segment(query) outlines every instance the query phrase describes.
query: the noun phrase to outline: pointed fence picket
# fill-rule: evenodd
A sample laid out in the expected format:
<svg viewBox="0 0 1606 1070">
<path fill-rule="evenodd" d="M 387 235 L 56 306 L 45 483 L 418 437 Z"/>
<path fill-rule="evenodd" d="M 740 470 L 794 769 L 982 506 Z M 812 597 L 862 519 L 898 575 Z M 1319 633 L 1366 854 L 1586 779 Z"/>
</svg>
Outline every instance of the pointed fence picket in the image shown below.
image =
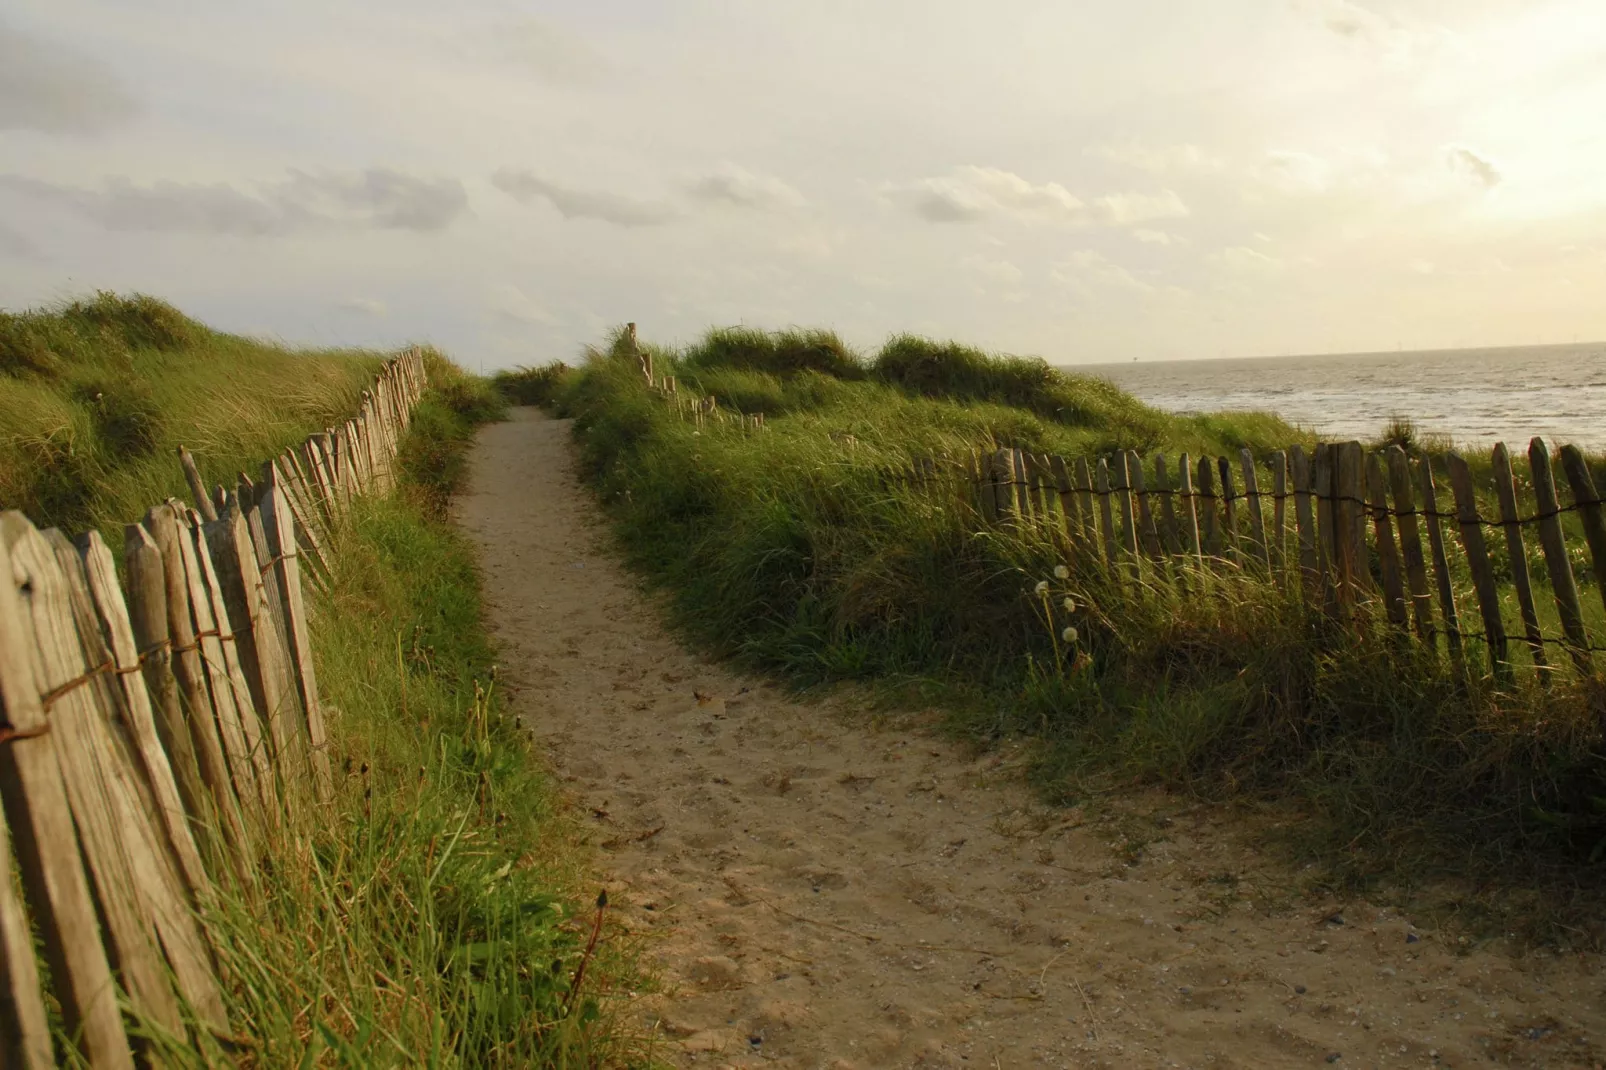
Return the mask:
<svg viewBox="0 0 1606 1070">
<path fill-rule="evenodd" d="M 262 845 L 308 823 L 333 794 L 324 715 L 315 680 L 304 583 L 326 588 L 336 567 L 332 545 L 355 500 L 395 487 L 396 453 L 427 380 L 423 355 L 415 349 L 386 362 L 354 418 L 265 463 L 257 483 L 241 473 L 233 492 L 219 485 L 209 498 L 195 456 L 181 446 L 178 461 L 195 503 L 159 502 L 126 530 L 121 583 L 110 547 L 93 531 L 72 542 L 55 529 L 42 532 L 18 512 L 0 513 L 0 1041 L 0 1066 L 45 1067 L 70 1062 L 106 1069 L 151 1064 L 157 1039 L 183 1045 L 200 1030 L 228 1038 L 230 1028 L 205 913 L 220 885 L 249 892 L 262 884 L 255 864 Z M 45 1008 L 58 1007 L 66 1040 L 50 1036 Z"/>
</svg>

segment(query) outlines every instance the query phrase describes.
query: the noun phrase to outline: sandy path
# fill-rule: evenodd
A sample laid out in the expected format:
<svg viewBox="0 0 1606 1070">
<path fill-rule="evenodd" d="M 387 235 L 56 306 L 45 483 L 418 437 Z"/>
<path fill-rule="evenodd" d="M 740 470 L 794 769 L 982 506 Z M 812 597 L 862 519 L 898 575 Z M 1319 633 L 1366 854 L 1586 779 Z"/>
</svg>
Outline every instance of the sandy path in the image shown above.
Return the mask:
<svg viewBox="0 0 1606 1070">
<path fill-rule="evenodd" d="M 668 993 L 643 1000 L 639 1012 L 661 1030 L 670 1060 L 685 1065 L 811 1067 L 1008 1067 L 1595 1066 L 1606 1046 L 1606 1001 L 1597 959 L 1546 953 L 1517 958 L 1412 927 L 1400 915 L 1358 902 L 1267 907 L 1287 877 L 1234 841 L 1212 810 L 1183 811 L 1148 827 L 1141 852 L 1115 843 L 1112 828 L 1034 806 L 1002 754 L 976 759 L 911 725 L 873 727 L 841 707 L 800 704 L 682 649 L 614 558 L 598 510 L 571 473 L 567 425 L 518 409 L 510 422 L 485 428 L 474 455 L 471 487 L 458 504 L 462 524 L 481 547 L 491 615 L 517 711 L 544 740 L 578 804 L 593 815 L 602 868 L 623 919 L 651 931 Z"/>
</svg>

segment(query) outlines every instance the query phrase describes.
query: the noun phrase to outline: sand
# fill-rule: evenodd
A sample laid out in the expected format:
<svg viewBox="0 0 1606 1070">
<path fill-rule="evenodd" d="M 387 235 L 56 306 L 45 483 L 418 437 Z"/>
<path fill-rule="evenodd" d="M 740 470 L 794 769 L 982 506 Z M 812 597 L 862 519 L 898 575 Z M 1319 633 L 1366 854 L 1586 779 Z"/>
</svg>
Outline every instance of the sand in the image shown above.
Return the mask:
<svg viewBox="0 0 1606 1070">
<path fill-rule="evenodd" d="M 659 1054 L 672 1065 L 720 1067 L 1168 1067 L 1597 1066 L 1606 1051 L 1606 1002 L 1598 957 L 1547 950 L 1523 953 L 1412 924 L 1398 909 L 1288 895 L 1298 877 L 1257 853 L 1228 810 L 1146 798 L 1098 819 L 1038 805 L 1018 775 L 1023 752 L 1010 747 L 977 756 L 923 726 L 929 719 L 871 717 L 847 694 L 807 704 L 690 651 L 665 629 L 659 610 L 615 557 L 599 507 L 575 478 L 567 424 L 525 409 L 481 432 L 457 516 L 481 551 L 491 620 L 514 710 L 539 736 L 578 810 L 594 828 L 598 868 L 622 924 L 643 936 L 662 991 L 638 996 L 625 1012 L 659 1036 Z"/>
</svg>

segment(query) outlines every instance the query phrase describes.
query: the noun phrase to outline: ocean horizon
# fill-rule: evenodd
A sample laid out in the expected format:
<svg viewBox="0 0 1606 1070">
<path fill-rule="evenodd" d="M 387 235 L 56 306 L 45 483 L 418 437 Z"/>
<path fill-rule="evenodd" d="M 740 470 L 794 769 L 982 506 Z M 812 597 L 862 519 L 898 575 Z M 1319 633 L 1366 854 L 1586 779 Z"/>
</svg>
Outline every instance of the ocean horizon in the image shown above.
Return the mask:
<svg viewBox="0 0 1606 1070">
<path fill-rule="evenodd" d="M 1066 371 L 1106 378 L 1148 403 L 1183 415 L 1221 411 L 1269 411 L 1329 439 L 1372 439 L 1395 417 L 1406 417 L 1423 433 L 1448 436 L 1462 446 L 1489 446 L 1500 440 L 1515 448 L 1538 435 L 1555 444 L 1572 443 L 1589 450 L 1606 450 L 1606 341 L 1518 346 L 1359 353 L 1119 362 L 1057 366 Z"/>
</svg>

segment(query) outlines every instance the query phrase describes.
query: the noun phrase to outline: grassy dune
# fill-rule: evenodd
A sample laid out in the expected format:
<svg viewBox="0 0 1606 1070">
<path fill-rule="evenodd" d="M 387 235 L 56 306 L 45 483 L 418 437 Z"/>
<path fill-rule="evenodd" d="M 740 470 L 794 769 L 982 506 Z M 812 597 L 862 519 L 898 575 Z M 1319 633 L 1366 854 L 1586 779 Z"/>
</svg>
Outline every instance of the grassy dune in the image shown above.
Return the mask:
<svg viewBox="0 0 1606 1070">
<path fill-rule="evenodd" d="M 549 397 L 576 421 L 584 459 L 634 562 L 666 590 L 681 622 L 707 644 L 803 684 L 860 678 L 947 706 L 958 729 L 981 742 L 1023 733 L 1042 739 L 1038 777 L 1048 795 L 1069 802 L 1128 785 L 1155 784 L 1208 798 L 1294 799 L 1302 818 L 1288 827 L 1289 847 L 1325 862 L 1330 880 L 1412 879 L 1438 872 L 1502 877 L 1502 888 L 1544 885 L 1549 905 L 1536 918 L 1576 917 L 1565 905 L 1572 895 L 1596 904 L 1606 832 L 1606 764 L 1599 759 L 1601 696 L 1594 682 L 1500 687 L 1378 633 L 1362 642 L 1335 642 L 1330 623 L 1295 594 L 1238 575 L 1200 576 L 1186 593 L 1164 584 L 1135 597 L 1093 569 L 1056 577 L 1066 548 L 1040 532 L 987 529 L 958 504 L 883 482 L 876 472 L 930 452 L 987 446 L 995 437 L 1026 448 L 1076 455 L 1116 448 L 1220 453 L 1246 445 L 1259 454 L 1311 438 L 1268 414 L 1177 417 L 1147 407 L 1107 383 L 1054 372 L 1041 364 L 913 339 L 895 339 L 873 359 L 858 359 L 827 334 L 722 332 L 682 352 L 653 350 L 655 369 L 719 397 L 721 405 L 766 413 L 762 435 L 687 423 L 645 389 L 636 361 L 617 345 L 574 370 L 537 370 L 503 377 L 509 394 Z"/>
<path fill-rule="evenodd" d="M 254 475 L 261 461 L 339 418 L 349 416 L 383 358 L 373 351 L 293 350 L 215 331 L 153 297 L 103 294 L 44 310 L 0 314 L 0 507 L 20 509 L 40 524 L 76 531 L 98 526 L 120 546 L 120 525 L 138 518 L 150 504 L 186 491 L 174 458 L 176 447 L 183 444 L 196 454 L 205 479 L 232 484 L 239 469 Z"/>
<path fill-rule="evenodd" d="M 581 834 L 562 809 L 527 736 L 506 715 L 480 613 L 480 586 L 470 547 L 444 516 L 473 430 L 501 413 L 500 398 L 436 354 L 429 354 L 430 388 L 401 447 L 402 487 L 391 499 L 360 501 L 334 542 L 339 565 L 332 588 L 311 602 L 318 678 L 327 709 L 337 797 L 313 826 L 262 847 L 259 891 L 225 893 L 206 923 L 217 941 L 237 1050 L 166 1050 L 164 1065 L 344 1066 L 613 1066 L 646 1061 L 611 1010 L 611 993 L 636 984 L 631 947 L 596 903 Z M 288 350 L 214 332 L 153 298 L 104 295 L 47 311 L 0 315 L 0 504 L 72 533 L 96 525 L 121 546 L 121 525 L 167 494 L 188 497 L 173 447 L 189 445 L 209 480 L 225 480 L 352 411 L 383 357 L 369 352 Z M 585 947 L 600 916 L 603 938 L 588 959 Z"/>
</svg>

